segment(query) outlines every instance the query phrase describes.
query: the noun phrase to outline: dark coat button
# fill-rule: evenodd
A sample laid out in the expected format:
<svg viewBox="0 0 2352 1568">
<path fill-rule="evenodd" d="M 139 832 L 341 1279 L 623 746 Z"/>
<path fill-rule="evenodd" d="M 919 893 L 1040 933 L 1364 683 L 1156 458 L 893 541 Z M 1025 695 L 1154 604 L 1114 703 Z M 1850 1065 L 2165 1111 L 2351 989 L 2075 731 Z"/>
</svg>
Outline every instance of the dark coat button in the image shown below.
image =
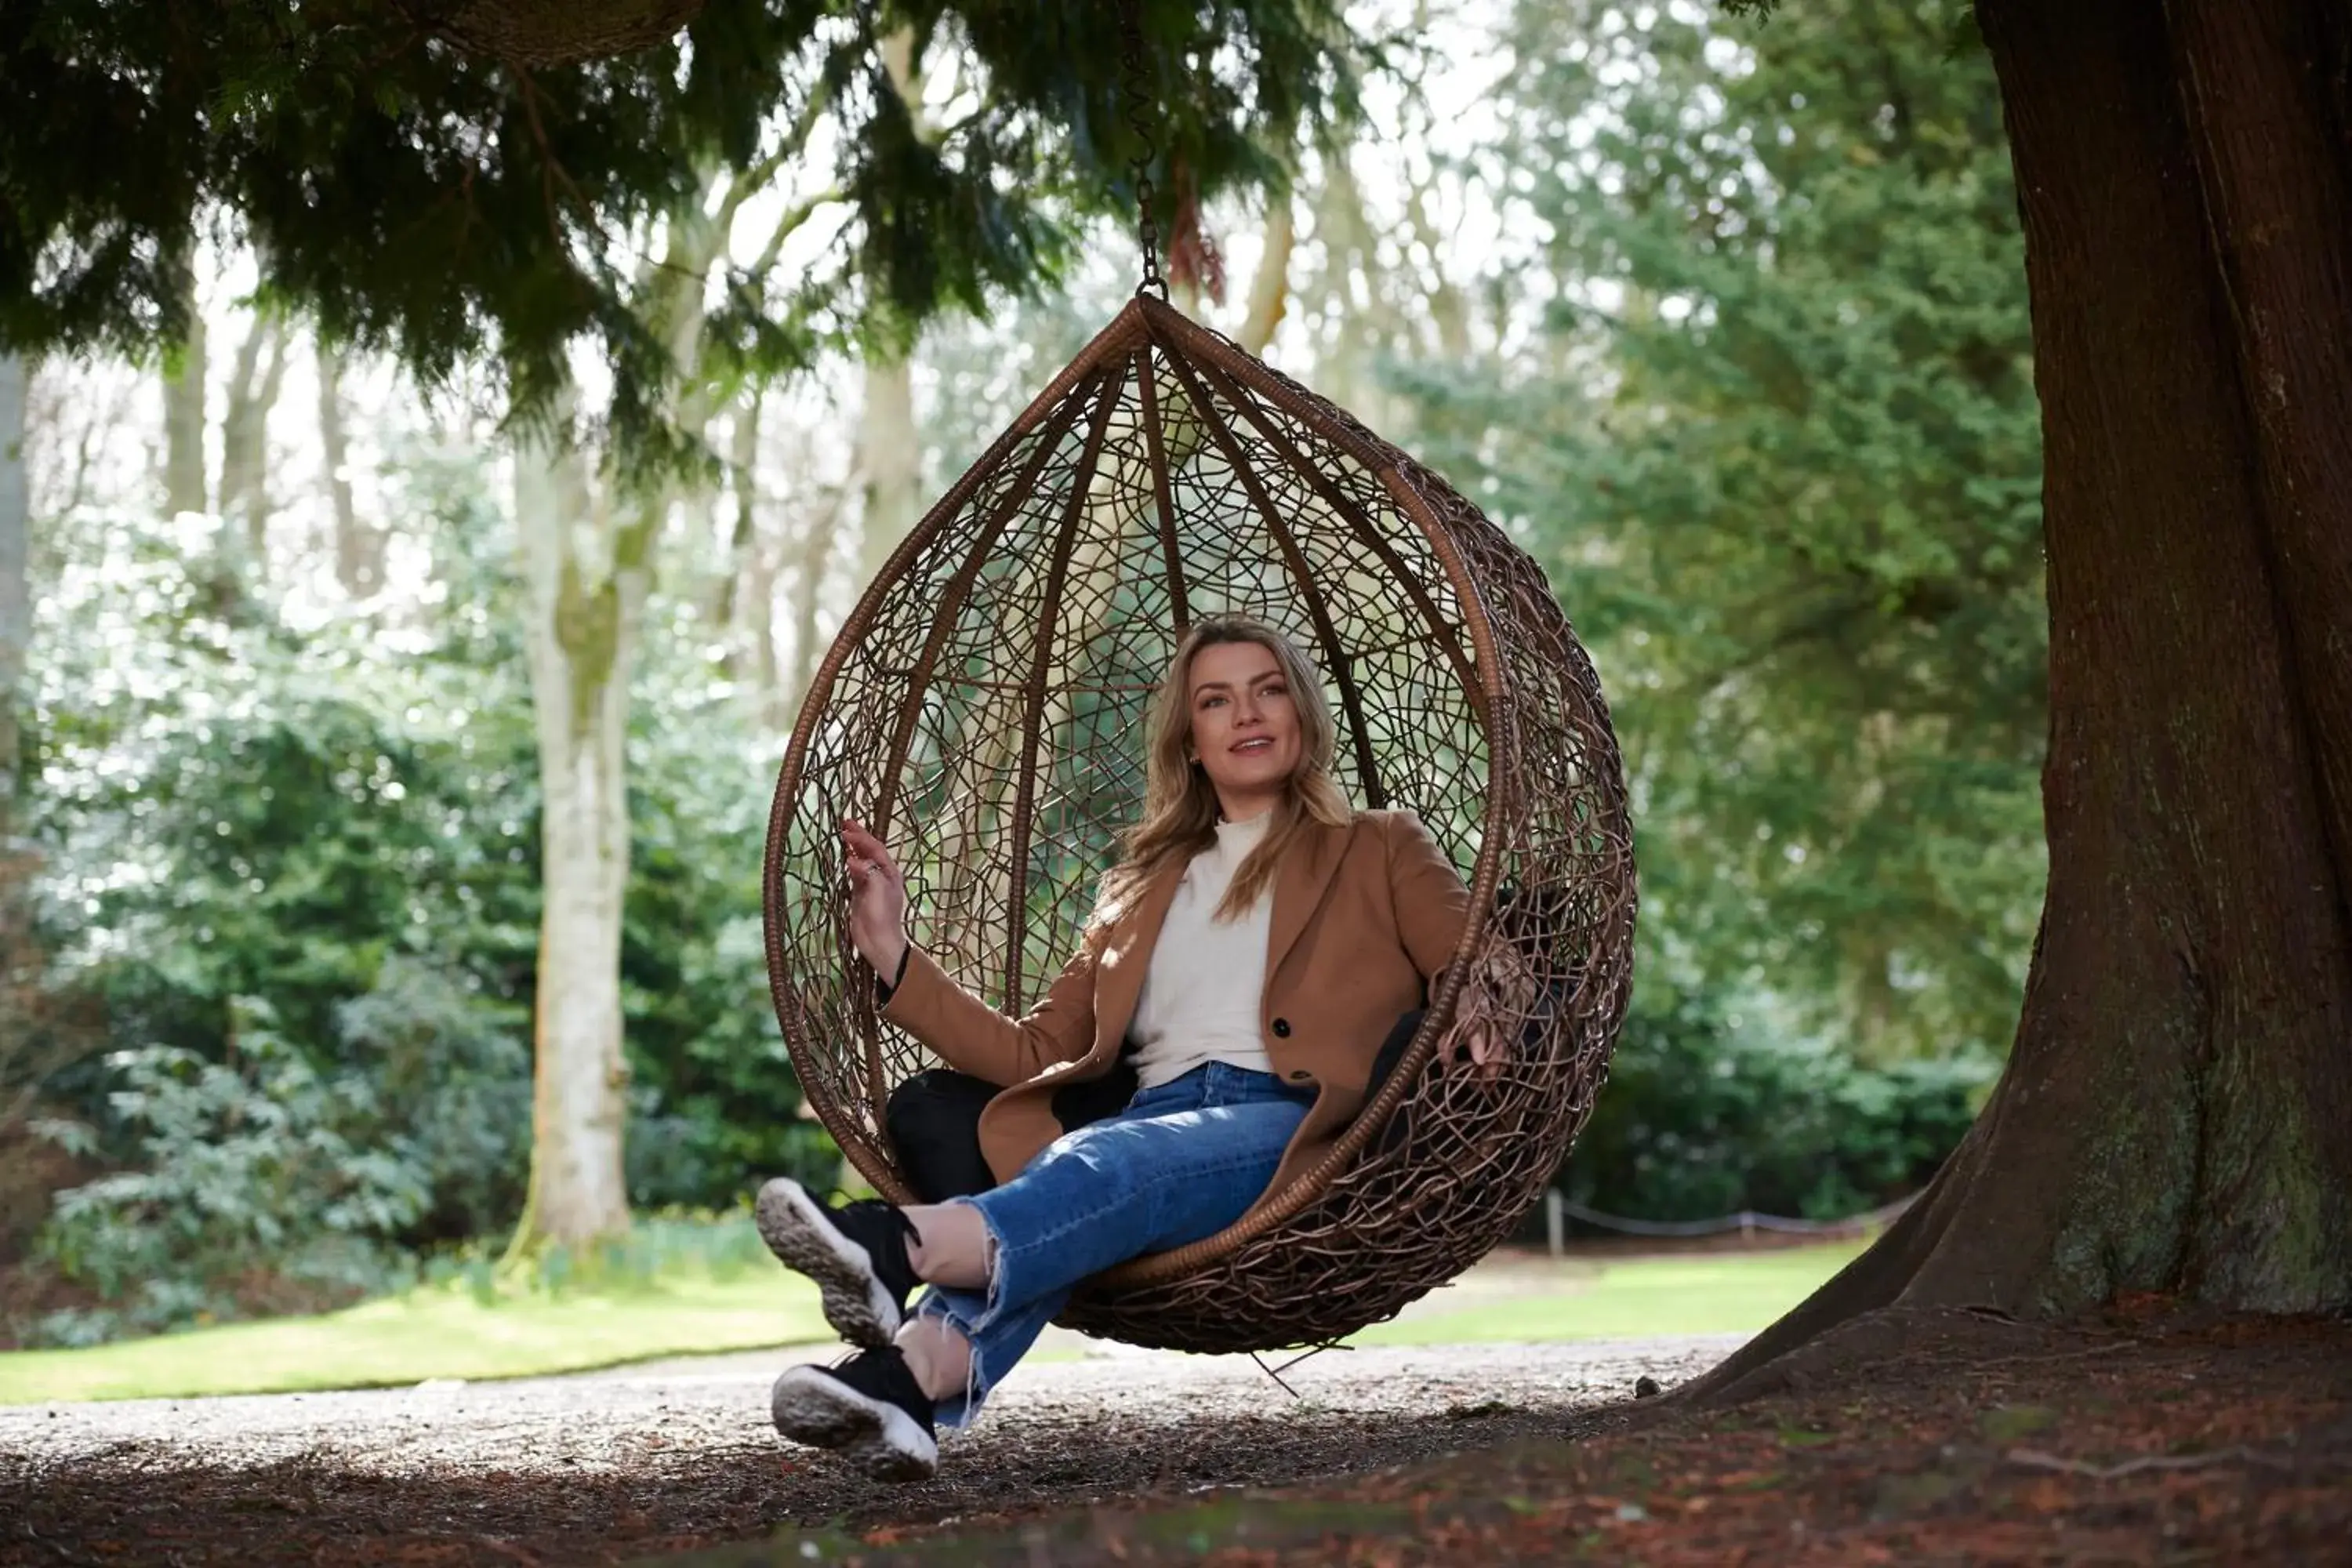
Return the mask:
<svg viewBox="0 0 2352 1568">
<path fill-rule="evenodd" d="M 1278 1038 L 1287 1038 L 1291 1033 L 1291 1027 L 1286 1019 L 1276 1017 L 1272 1022 L 1272 1032 Z"/>
<path fill-rule="evenodd" d="M 1291 1071 L 1287 1076 L 1291 1081 L 1305 1081 L 1309 1079 L 1311 1076 L 1309 1072 L 1304 1069 Z"/>
</svg>

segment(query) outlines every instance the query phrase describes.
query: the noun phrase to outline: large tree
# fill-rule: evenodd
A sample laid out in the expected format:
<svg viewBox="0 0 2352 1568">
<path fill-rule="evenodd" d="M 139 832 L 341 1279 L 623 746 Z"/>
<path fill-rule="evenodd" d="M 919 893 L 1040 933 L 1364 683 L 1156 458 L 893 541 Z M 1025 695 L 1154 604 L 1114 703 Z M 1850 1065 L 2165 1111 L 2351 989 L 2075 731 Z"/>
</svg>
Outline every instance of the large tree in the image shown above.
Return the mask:
<svg viewBox="0 0 2352 1568">
<path fill-rule="evenodd" d="M 1768 1385 L 1805 1342 L 1876 1308 L 1961 1305 L 2050 1317 L 2142 1290 L 2224 1310 L 2296 1313 L 2352 1308 L 2352 13 L 2335 0 L 1979 0 L 1976 12 L 2000 81 L 2020 192 L 2045 444 L 2051 728 L 2044 786 L 2051 882 L 2009 1070 L 1975 1128 L 1925 1195 L 1874 1247 L 1708 1380 L 1719 1394 Z"/>
<path fill-rule="evenodd" d="M 517 490 L 543 775 L 546 881 L 539 1016 L 539 1110 L 530 1201 L 519 1240 L 584 1241 L 626 1224 L 621 1170 L 624 1070 L 616 964 L 627 844 L 624 763 L 628 673 L 667 513 L 708 489 L 680 477 L 717 467 L 700 445 L 721 383 L 802 367 L 826 345 L 906 344 L 925 317 L 1051 279 L 1091 211 L 1127 199 L 1121 16 L 1139 18 L 1160 141 L 1158 184 L 1194 196 L 1280 174 L 1287 148 L 1349 110 L 1353 51 L 1333 0 L 1118 6 L 754 0 L 536 6 L 524 0 L 450 6 L 138 6 L 111 0 L 40 0 L 0 14 L 0 68 L 26 94 L 0 134 L 0 348 L 174 346 L 172 385 L 201 395 L 204 358 L 189 285 L 201 240 L 217 226 L 253 252 L 268 304 L 312 315 L 331 348 L 391 349 L 429 383 L 463 364 L 495 364 L 519 436 Z M 826 147 L 840 240 L 812 267 L 776 272 L 811 158 Z M 734 252 L 729 225 L 740 208 L 772 198 L 786 209 L 772 243 Z M 221 499 L 261 517 L 247 439 L 229 441 Z M 610 394 L 590 407 L 572 372 L 585 347 L 610 371 Z M 202 498 L 201 447 L 182 440 L 175 472 Z M 529 39 L 485 21 L 499 15 L 555 28 Z M 942 70 L 942 91 L 924 93 L 927 64 Z"/>
</svg>

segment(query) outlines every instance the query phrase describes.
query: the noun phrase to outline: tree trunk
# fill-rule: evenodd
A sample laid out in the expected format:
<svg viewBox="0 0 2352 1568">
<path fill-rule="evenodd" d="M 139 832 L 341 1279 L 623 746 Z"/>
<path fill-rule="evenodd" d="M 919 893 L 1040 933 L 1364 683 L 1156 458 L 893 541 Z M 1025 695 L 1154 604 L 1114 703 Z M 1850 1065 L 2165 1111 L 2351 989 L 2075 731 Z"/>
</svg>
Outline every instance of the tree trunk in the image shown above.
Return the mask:
<svg viewBox="0 0 2352 1568">
<path fill-rule="evenodd" d="M 254 321 L 234 361 L 222 427 L 223 455 L 218 509 L 226 527 L 241 530 L 240 545 L 250 571 L 257 581 L 268 574 L 268 527 L 271 509 L 268 489 L 268 421 L 281 391 L 287 359 L 287 334 L 282 322 L 265 316 Z"/>
<path fill-rule="evenodd" d="M 341 389 L 342 363 L 339 353 L 321 342 L 314 349 L 318 386 L 318 420 L 331 503 L 334 567 L 338 584 L 348 597 L 362 600 L 381 587 L 381 539 L 359 521 L 350 474 L 349 444 Z"/>
<path fill-rule="evenodd" d="M 27 362 L 15 355 L 0 355 L 0 862 L 7 858 L 21 757 L 18 703 L 30 634 L 31 603 L 29 585 L 29 489 L 25 446 L 27 430 L 26 407 L 30 376 Z"/>
<path fill-rule="evenodd" d="M 207 426 L 206 402 L 208 372 L 205 326 L 199 310 L 190 307 L 188 336 L 167 364 L 163 383 L 165 437 L 164 482 L 166 516 L 185 512 L 205 512 L 209 507 L 205 443 Z"/>
<path fill-rule="evenodd" d="M 730 443 L 728 481 L 733 500 L 733 528 L 725 563 L 710 590 L 710 620 L 726 633 L 726 667 L 730 679 L 751 687 L 749 709 L 763 725 L 777 726 L 785 705 L 775 634 L 775 597 L 778 575 L 777 549 L 761 520 L 759 461 L 765 397 L 754 387 L 738 406 Z"/>
<path fill-rule="evenodd" d="M 530 614 L 527 639 L 538 736 L 542 797 L 541 940 L 536 988 L 534 1121 L 529 1198 L 513 1246 L 519 1254 L 548 1243 L 575 1246 L 626 1230 L 629 1219 L 623 1163 L 626 1081 L 619 963 L 629 848 L 624 751 L 628 679 L 647 588 L 646 530 L 636 519 L 621 527 L 592 495 L 584 458 L 574 449 L 527 437 L 516 456 L 516 520 Z"/>
<path fill-rule="evenodd" d="M 866 363 L 856 460 L 862 478 L 861 589 L 871 582 L 919 518 L 920 444 L 914 414 L 910 362 L 903 358 Z"/>
<path fill-rule="evenodd" d="M 1296 241 L 1296 225 L 1292 199 L 1286 193 L 1271 196 L 1260 261 L 1255 275 L 1243 320 L 1234 335 L 1235 343 L 1253 355 L 1263 356 L 1287 309 L 1289 291 L 1288 269 Z"/>
<path fill-rule="evenodd" d="M 1981 0 L 1978 11 L 2001 80 L 2022 205 L 2045 444 L 2052 734 L 2044 783 L 2051 883 L 2009 1070 L 1978 1123 L 1925 1195 L 1875 1247 L 1702 1384 L 1700 1393 L 1738 1397 L 1788 1375 L 1775 1358 L 1854 1315 L 1889 1305 L 1977 1306 L 2047 1318 L 2144 1290 L 2226 1310 L 2299 1313 L 2352 1307 L 2352 150 L 2339 72 L 2352 58 L 2352 17 L 2323 0 L 2095 0 L 2075 5 Z"/>
<path fill-rule="evenodd" d="M 730 422 L 722 482 L 731 506 L 728 538 L 716 543 L 715 563 L 708 569 L 698 595 L 702 617 L 715 628 L 730 633 L 737 626 L 749 572 L 759 551 L 756 510 L 756 465 L 763 394 L 755 386 L 736 404 Z M 728 659 L 730 669 L 739 662 L 737 651 L 730 647 Z M 697 545 L 708 548 L 714 541 L 702 540 Z"/>
<path fill-rule="evenodd" d="M 823 654 L 817 638 L 824 584 L 845 508 L 845 497 L 838 493 L 803 500 L 795 510 L 800 525 L 788 562 L 791 576 L 786 596 L 791 659 L 778 688 L 784 694 L 776 722 L 781 729 L 794 724 Z"/>
<path fill-rule="evenodd" d="M 569 440 L 573 422 L 566 398 L 547 430 L 517 442 L 516 519 L 527 590 L 527 633 L 542 790 L 542 915 L 536 1006 L 534 1131 L 529 1199 L 511 1247 L 520 1256 L 545 1243 L 576 1245 L 625 1230 L 629 1220 L 623 1157 L 626 1105 L 620 959 L 630 847 L 625 760 L 632 668 L 651 584 L 652 556 L 677 488 L 660 478 L 640 486 L 592 486 L 586 457 Z M 667 412 L 682 430 L 699 433 L 711 417 L 712 387 L 698 371 L 706 279 L 725 241 L 725 225 L 706 209 L 719 176 L 714 173 L 667 217 L 664 257 L 639 278 L 637 310 L 671 353 L 681 390 Z"/>
</svg>

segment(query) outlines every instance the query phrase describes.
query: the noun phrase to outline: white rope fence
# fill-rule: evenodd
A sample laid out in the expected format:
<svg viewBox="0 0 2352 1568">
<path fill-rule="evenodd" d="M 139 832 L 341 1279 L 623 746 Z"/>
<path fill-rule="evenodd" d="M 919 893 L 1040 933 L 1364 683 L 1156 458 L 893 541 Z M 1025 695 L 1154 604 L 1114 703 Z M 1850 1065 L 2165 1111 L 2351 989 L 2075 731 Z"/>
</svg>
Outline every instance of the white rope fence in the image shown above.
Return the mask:
<svg viewBox="0 0 2352 1568">
<path fill-rule="evenodd" d="M 1654 1221 L 1608 1215 L 1572 1202 L 1556 1188 L 1546 1191 L 1545 1201 L 1549 1248 L 1555 1258 L 1565 1251 L 1565 1224 L 1568 1219 L 1634 1237 L 1664 1238 L 1694 1238 L 1738 1232 L 1748 1237 L 1761 1232 L 1822 1237 L 1854 1234 L 1882 1226 L 1901 1215 L 1918 1196 L 1916 1193 L 1862 1214 L 1832 1220 L 1812 1220 L 1747 1211 L 1713 1218 L 1686 1221 Z"/>
</svg>

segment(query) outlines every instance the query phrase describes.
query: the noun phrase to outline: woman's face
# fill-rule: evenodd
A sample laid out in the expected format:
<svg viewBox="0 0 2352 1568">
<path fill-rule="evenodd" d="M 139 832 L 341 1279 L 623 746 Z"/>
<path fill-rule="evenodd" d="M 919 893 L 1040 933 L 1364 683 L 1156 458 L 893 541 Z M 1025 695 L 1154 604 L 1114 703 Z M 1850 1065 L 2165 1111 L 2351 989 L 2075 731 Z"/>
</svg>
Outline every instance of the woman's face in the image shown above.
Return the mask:
<svg viewBox="0 0 2352 1568">
<path fill-rule="evenodd" d="M 1298 713 L 1279 661 L 1269 648 L 1253 642 L 1213 643 L 1194 652 L 1188 672 L 1191 748 L 1217 792 L 1223 815 L 1230 820 L 1246 819 L 1277 803 L 1299 763 L 1302 741 Z"/>
</svg>

